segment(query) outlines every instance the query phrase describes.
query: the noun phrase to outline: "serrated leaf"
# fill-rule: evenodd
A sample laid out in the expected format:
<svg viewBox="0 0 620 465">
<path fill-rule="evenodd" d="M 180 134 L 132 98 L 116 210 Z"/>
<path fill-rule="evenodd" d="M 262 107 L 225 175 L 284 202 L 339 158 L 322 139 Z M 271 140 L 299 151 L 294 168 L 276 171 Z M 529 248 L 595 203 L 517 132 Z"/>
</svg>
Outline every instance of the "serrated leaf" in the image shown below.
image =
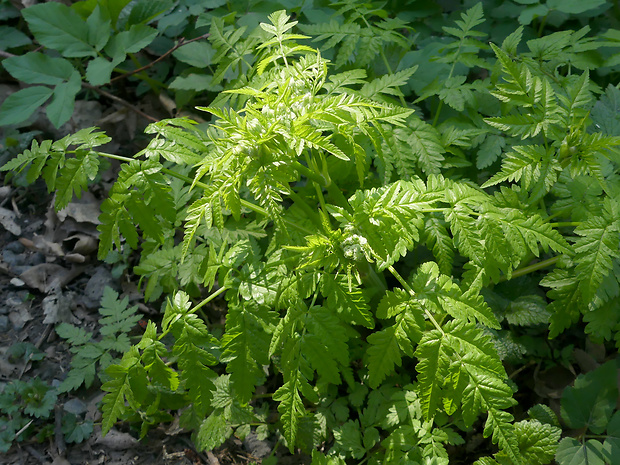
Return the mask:
<svg viewBox="0 0 620 465">
<path fill-rule="evenodd" d="M 100 331 L 103 336 L 113 335 L 119 333 L 129 333 L 142 317 L 142 315 L 136 314 L 138 306 L 127 307 L 129 300 L 127 296 L 120 301 L 118 293 L 108 286 L 103 289 L 103 295 L 101 301 L 101 307 L 98 312 L 103 316 L 99 320 L 99 324 L 102 325 Z"/>
<path fill-rule="evenodd" d="M 551 313 L 550 322 L 550 330 L 549 337 L 554 338 L 577 321 L 581 314 L 581 310 L 584 306 L 579 286 L 579 281 L 574 275 L 563 269 L 556 269 L 542 279 L 540 285 L 552 288 L 546 295 L 554 301 L 549 304 L 548 309 Z"/>
<path fill-rule="evenodd" d="M 593 9 L 598 8 L 607 2 L 604 0 L 548 0 L 547 6 L 551 9 L 556 9 L 564 13 L 577 15 Z"/>
<path fill-rule="evenodd" d="M 303 375 L 298 371 L 291 373 L 290 377 L 273 395 L 274 400 L 280 402 L 278 409 L 281 415 L 281 420 L 284 427 L 284 436 L 288 444 L 289 450 L 294 450 L 299 423 L 302 417 L 306 414 L 303 402 L 299 394 L 301 387 L 301 383 L 305 381 L 301 379 Z"/>
<path fill-rule="evenodd" d="M 308 311 L 305 321 L 306 332 L 303 336 L 299 346 L 310 364 L 324 380 L 333 384 L 339 384 L 341 369 L 349 363 L 349 351 L 347 343 L 348 336 L 344 327 L 333 313 L 325 307 L 313 306 Z"/>
<path fill-rule="evenodd" d="M 98 3 L 86 21 L 88 29 L 88 42 L 98 51 L 104 47 L 108 41 L 112 30 L 111 25 L 111 21 L 108 15 L 108 8 L 102 8 Z"/>
<path fill-rule="evenodd" d="M 414 276 L 412 286 L 416 293 L 416 297 L 421 303 L 421 308 L 434 308 L 437 312 L 442 310 L 456 318 L 473 322 L 477 321 L 491 328 L 499 329 L 500 327 L 495 317 L 483 298 L 479 295 L 462 292 L 458 285 L 451 280 L 448 276 L 440 274 L 437 264 L 432 261 L 421 264 Z"/>
<path fill-rule="evenodd" d="M 520 455 L 526 463 L 535 464 L 546 464 L 552 461 L 555 455 L 561 436 L 561 429 L 558 427 L 541 423 L 535 420 L 528 420 L 515 423 L 515 433 L 518 439 L 518 446 L 520 451 Z"/>
<path fill-rule="evenodd" d="M 380 94 L 384 94 L 398 96 L 403 94 L 398 87 L 405 86 L 410 78 L 415 72 L 419 66 L 415 66 L 410 68 L 404 69 L 395 73 L 385 75 L 370 82 L 364 84 L 360 90 L 360 93 L 364 96 L 370 98 L 374 98 Z"/>
<path fill-rule="evenodd" d="M 6 50 L 27 45 L 28 45 L 32 42 L 30 38 L 25 34 L 19 30 L 13 27 L 2 25 L 0 28 L 0 50 Z"/>
<path fill-rule="evenodd" d="M 103 399 L 102 404 L 103 419 L 101 424 L 102 430 L 104 436 L 114 425 L 120 416 L 126 412 L 127 408 L 125 403 L 127 399 L 131 405 L 133 400 L 132 389 L 129 382 L 130 370 L 138 364 L 139 360 L 139 354 L 137 349 L 134 345 L 123 357 L 119 364 L 109 366 L 105 372 L 112 378 L 102 385 L 102 390 L 107 392 Z"/>
<path fill-rule="evenodd" d="M 509 457 L 515 465 L 520 465 L 524 463 L 515 432 L 515 427 L 511 422 L 514 418 L 507 412 L 494 409 L 489 409 L 487 420 L 483 433 L 484 437 L 492 436 L 493 443 L 497 443 L 501 451 Z"/>
<path fill-rule="evenodd" d="M 215 52 L 212 46 L 206 42 L 192 42 L 182 46 L 173 52 L 173 56 L 178 60 L 191 65 L 191 66 L 199 68 L 205 68 L 210 65 Z"/>
<path fill-rule="evenodd" d="M 105 52 L 115 60 L 120 59 L 122 62 L 127 53 L 135 53 L 139 51 L 150 44 L 158 34 L 157 30 L 151 27 L 141 24 L 134 24 L 127 31 L 123 31 L 112 37 L 104 48 Z"/>
<path fill-rule="evenodd" d="M 79 149 L 76 153 L 74 158 L 70 158 L 66 160 L 65 165 L 61 171 L 55 185 L 57 192 L 55 206 L 57 210 L 64 208 L 72 199 L 74 194 L 80 199 L 82 191 L 86 191 L 88 187 L 88 180 L 93 180 L 98 173 L 99 165 L 99 156 L 94 152 L 90 151 L 86 152 Z"/>
<path fill-rule="evenodd" d="M 81 89 L 81 78 L 78 72 L 74 71 L 70 79 L 66 82 L 60 83 L 54 88 L 53 97 L 46 109 L 46 113 L 51 123 L 57 128 L 61 126 L 69 120 L 73 114 L 75 98 L 78 93 Z"/>
<path fill-rule="evenodd" d="M 476 166 L 479 170 L 485 168 L 493 164 L 498 159 L 502 152 L 502 150 L 505 145 L 505 138 L 498 135 L 490 134 L 481 145 L 477 153 Z"/>
<path fill-rule="evenodd" d="M 528 410 L 528 414 L 530 418 L 544 424 L 548 424 L 557 427 L 561 427 L 557 416 L 553 410 L 548 406 L 544 404 L 536 404 Z"/>
<path fill-rule="evenodd" d="M 333 448 L 335 452 L 345 454 L 356 459 L 361 459 L 364 455 L 366 451 L 362 445 L 362 438 L 360 432 L 360 428 L 357 422 L 350 420 L 343 425 L 334 429 L 333 433 L 335 442 Z"/>
<path fill-rule="evenodd" d="M 20 81 L 30 84 L 41 84 L 56 85 L 69 80 L 75 71 L 71 62 L 62 58 L 51 57 L 39 52 L 29 52 L 25 54 L 4 59 L 2 64 L 12 77 Z"/>
<path fill-rule="evenodd" d="M 106 84 L 110 82 L 113 69 L 121 63 L 126 58 L 123 56 L 117 56 L 110 61 L 103 57 L 96 57 L 88 63 L 85 76 L 87 81 L 92 85 L 99 86 Z"/>
<path fill-rule="evenodd" d="M 87 23 L 72 9 L 63 4 L 55 2 L 48 2 L 31 6 L 23 10 L 22 14 L 28 25 L 30 30 L 40 44 L 60 52 L 67 57 L 81 57 L 96 56 L 96 51 L 89 41 L 89 33 Z"/>
<path fill-rule="evenodd" d="M 558 447 L 555 458 L 559 465 L 605 465 L 607 464 L 602 443 L 594 439 L 592 439 L 581 442 L 573 438 L 567 437 L 562 439 Z"/>
<path fill-rule="evenodd" d="M 227 372 L 231 373 L 231 383 L 234 388 L 241 403 L 250 402 L 258 381 L 264 374 L 262 367 L 270 362 L 266 356 L 268 351 L 274 326 L 274 315 L 266 306 L 251 302 L 241 302 L 234 305 L 230 303 L 226 323 L 226 333 L 222 339 L 222 361 L 227 362 Z"/>
<path fill-rule="evenodd" d="M 206 450 L 210 451 L 218 447 L 232 434 L 233 430 L 227 423 L 225 416 L 217 410 L 211 414 L 201 423 L 196 439 L 197 448 L 201 451 Z"/>
<path fill-rule="evenodd" d="M 431 126 L 420 119 L 411 118 L 410 128 L 411 132 L 406 141 L 410 146 L 417 163 L 425 174 L 436 174 L 440 172 L 440 168 L 444 158 L 445 149 L 441 144 L 441 139 L 436 129 Z"/>
<path fill-rule="evenodd" d="M 199 418 L 208 411 L 209 404 L 214 386 L 211 380 L 215 375 L 212 370 L 208 367 L 216 363 L 216 357 L 207 349 L 216 347 L 216 340 L 210 335 L 204 322 L 196 316 L 190 308 L 189 298 L 184 292 L 177 292 L 172 301 L 168 301 L 162 325 L 164 331 L 170 330 L 176 338 L 172 351 L 177 358 L 177 363 L 180 369 L 180 379 L 193 406 L 193 410 Z"/>
<path fill-rule="evenodd" d="M 612 260 L 620 257 L 620 252 L 618 248 L 619 229 L 620 223 L 617 219 L 594 216 L 575 229 L 575 233 L 581 236 L 575 243 L 575 258 L 576 266 L 575 270 L 579 279 L 579 288 L 586 302 L 592 299 L 603 280 L 612 269 Z"/>
<path fill-rule="evenodd" d="M 361 289 L 355 285 L 349 286 L 346 276 L 335 277 L 330 274 L 324 274 L 322 281 L 322 293 L 327 300 L 327 307 L 341 314 L 344 319 L 370 328 L 374 327 L 374 320 L 370 313 L 367 298 Z"/>
<path fill-rule="evenodd" d="M 161 14 L 170 9 L 174 4 L 173 0 L 137 0 L 131 9 L 127 22 L 128 25 L 133 25 L 147 23 L 151 21 Z"/>
</svg>

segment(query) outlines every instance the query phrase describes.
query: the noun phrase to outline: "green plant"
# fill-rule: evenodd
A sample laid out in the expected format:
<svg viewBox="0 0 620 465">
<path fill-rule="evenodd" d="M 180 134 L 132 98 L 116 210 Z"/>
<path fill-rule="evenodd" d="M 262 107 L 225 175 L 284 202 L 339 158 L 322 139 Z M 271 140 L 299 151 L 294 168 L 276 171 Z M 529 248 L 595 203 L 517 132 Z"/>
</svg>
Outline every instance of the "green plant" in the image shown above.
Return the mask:
<svg viewBox="0 0 620 465">
<path fill-rule="evenodd" d="M 129 350 L 131 344 L 128 334 L 140 319 L 141 315 L 136 313 L 138 306 L 128 307 L 128 297 L 118 300 L 118 293 L 109 287 L 105 287 L 101 301 L 99 324 L 100 340 L 94 341 L 92 333 L 68 323 L 61 323 L 56 326 L 56 332 L 61 338 L 66 339 L 72 353 L 71 368 L 67 376 L 57 389 L 60 393 L 78 389 L 83 385 L 87 388 L 91 386 L 97 374 L 101 378 L 104 371 L 108 366 L 118 360 L 111 353 L 122 354 Z"/>
<path fill-rule="evenodd" d="M 214 117 L 206 129 L 185 118 L 158 121 L 146 129 L 156 137 L 133 159 L 95 150 L 110 139 L 91 128 L 57 141 L 37 143 L 1 169 L 26 171 L 27 180 L 44 177 L 60 209 L 95 176 L 100 156 L 124 161 L 116 184 L 102 206 L 99 256 L 104 259 L 111 249 L 143 249 L 139 272 L 146 276 L 149 295 L 170 292 L 160 328 L 150 321 L 141 340 L 106 370 L 103 430 L 107 432 L 119 418 L 141 423 L 141 434 L 178 411 L 200 449 L 216 447 L 234 432 L 242 437 L 254 426 L 267 435 L 270 403 L 256 393 L 257 385 L 275 391 L 265 396 L 277 403 L 279 435 L 288 448 L 311 451 L 314 463 L 449 463 L 447 446 L 459 446 L 484 413 L 483 435 L 492 443 L 476 454 L 477 464 L 549 463 L 555 455 L 561 431 L 534 406 L 527 419 L 513 409 L 515 387 L 501 363 L 516 327 L 548 325 L 552 339 L 584 319 L 589 337 L 604 342 L 619 338 L 618 288 L 620 209 L 617 187 L 619 125 L 602 125 L 619 90 L 612 86 L 596 101 L 597 86 L 590 78 L 588 31 L 565 31 L 522 42 L 524 29 L 518 28 L 499 45 L 482 46 L 483 10 L 478 4 L 463 14 L 440 53 L 441 78 L 409 90 L 417 71 L 405 54 L 396 72 L 374 78 L 364 69 L 347 69 L 334 75 L 322 53 L 303 42 L 308 37 L 292 32 L 296 22 L 280 10 L 249 34 L 224 66 L 239 71 L 207 111 Z M 224 329 L 206 323 L 196 313 L 219 296 L 225 296 L 228 305 Z M 229 31 L 211 43 L 223 58 L 242 34 Z M 520 298 L 506 304 L 506 281 L 524 286 Z M 424 111 L 396 103 L 414 91 Z M 197 304 L 188 295 L 199 295 L 201 285 L 213 292 Z M 314 449 L 325 443 L 326 456 Z M 175 235 L 183 223 L 183 240 Z"/>
<path fill-rule="evenodd" d="M 14 441 L 21 441 L 38 431 L 34 426 L 35 421 L 39 427 L 53 412 L 57 396 L 56 391 L 38 378 L 34 378 L 28 382 L 17 380 L 5 385 L 0 395 L 0 451 L 7 452 Z M 39 439 L 44 439 L 50 433 L 39 429 Z"/>
<path fill-rule="evenodd" d="M 55 410 L 59 390 L 50 386 L 36 376 L 28 381 L 15 380 L 3 385 L 0 394 L 0 452 L 5 453 L 10 449 L 14 442 L 22 442 L 32 437 L 41 442 L 54 435 L 54 415 L 60 415 Z M 61 428 L 66 442 L 73 443 L 80 443 L 92 433 L 93 425 L 91 421 L 80 420 L 72 413 L 61 413 Z M 43 355 L 22 343 L 12 346 L 14 357 L 23 356 L 25 361 L 41 360 Z"/>
<path fill-rule="evenodd" d="M 618 365 L 617 360 L 607 362 L 593 371 L 578 377 L 573 386 L 568 387 L 563 391 L 561 406 L 561 416 L 567 426 L 578 433 L 577 437 L 564 437 L 560 443 L 556 455 L 556 459 L 560 465 L 571 464 L 598 464 L 602 465 L 613 462 L 620 451 L 620 413 L 616 409 L 616 403 L 618 395 L 618 386 L 617 379 Z M 596 439 L 604 439 L 603 443 Z"/>
</svg>

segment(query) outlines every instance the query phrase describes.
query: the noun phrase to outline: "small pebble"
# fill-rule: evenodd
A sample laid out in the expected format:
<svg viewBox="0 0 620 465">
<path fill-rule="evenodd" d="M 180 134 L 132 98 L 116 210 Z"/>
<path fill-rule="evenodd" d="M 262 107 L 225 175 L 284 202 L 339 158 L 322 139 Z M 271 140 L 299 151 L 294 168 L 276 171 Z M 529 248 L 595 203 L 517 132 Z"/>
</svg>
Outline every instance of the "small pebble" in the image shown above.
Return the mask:
<svg viewBox="0 0 620 465">
<path fill-rule="evenodd" d="M 2 254 L 2 261 L 7 264 L 11 269 L 17 266 L 24 265 L 25 261 L 23 255 L 15 253 L 9 250 L 4 250 Z"/>
<path fill-rule="evenodd" d="M 22 244 L 18 241 L 14 241 L 9 243 L 4 247 L 4 251 L 9 251 L 15 254 L 20 254 L 24 252 L 25 248 L 23 244 Z"/>
<path fill-rule="evenodd" d="M 28 262 L 32 265 L 36 265 L 40 264 L 45 263 L 46 259 L 44 254 L 40 252 L 37 252 L 30 256 Z"/>
</svg>

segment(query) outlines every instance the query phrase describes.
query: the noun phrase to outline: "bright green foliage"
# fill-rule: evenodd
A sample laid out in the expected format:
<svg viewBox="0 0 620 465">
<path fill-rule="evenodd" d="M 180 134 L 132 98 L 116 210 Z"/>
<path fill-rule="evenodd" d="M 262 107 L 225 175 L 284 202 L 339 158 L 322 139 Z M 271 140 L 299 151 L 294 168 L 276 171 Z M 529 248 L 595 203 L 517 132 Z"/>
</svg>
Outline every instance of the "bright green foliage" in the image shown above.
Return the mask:
<svg viewBox="0 0 620 465">
<path fill-rule="evenodd" d="M 259 404 L 263 384 L 269 386 L 280 437 L 290 451 L 302 448 L 318 464 L 449 463 L 448 446 L 459 446 L 477 423 L 492 452 L 476 464 L 541 464 L 599 455 L 618 448 L 618 416 L 613 413 L 610 363 L 589 376 L 597 383 L 578 382 L 564 393 L 562 418 L 569 426 L 607 435 L 605 442 L 563 438 L 554 414 L 543 406 L 531 408 L 527 420 L 512 396 L 519 385 L 509 380 L 502 359 L 521 364 L 523 353 L 545 358 L 543 336 L 558 337 L 583 317 L 587 332 L 598 341 L 619 341 L 620 210 L 617 191 L 620 136 L 617 124 L 600 125 L 619 108 L 617 89 L 612 86 L 596 102 L 598 46 L 586 28 L 534 38 L 532 30 L 521 27 L 499 40 L 487 26 L 481 3 L 456 16 L 456 25 L 436 31 L 450 38 L 427 41 L 411 52 L 406 25 L 373 3 L 342 2 L 320 11 L 301 8 L 296 17 L 322 17 L 331 7 L 335 16 L 300 28 L 324 46 L 315 50 L 285 10 L 270 14 L 266 23 L 245 18 L 242 28 L 231 25 L 233 15 L 198 14 L 197 24 L 211 29 L 210 41 L 194 48 L 206 65 L 188 53 L 175 53 L 188 67 L 175 83 L 177 89 L 206 77 L 195 70 L 214 66 L 199 88 L 218 93 L 203 110 L 211 120 L 201 126 L 187 118 L 166 119 L 146 127 L 154 137 L 134 159 L 95 151 L 107 138 L 89 129 L 55 143 L 37 142 L 2 169 L 26 171 L 28 182 L 43 176 L 61 208 L 96 175 L 100 156 L 124 161 L 118 179 L 102 206 L 99 256 L 104 259 L 111 250 L 141 249 L 142 257 L 135 271 L 144 277 L 147 300 L 169 295 L 160 329 L 150 321 L 140 341 L 105 371 L 102 430 L 107 433 L 117 420 L 140 422 L 143 437 L 151 427 L 171 420 L 176 409 L 201 450 L 216 448 L 233 434 L 242 437 L 254 426 L 266 429 L 266 414 Z M 146 20 L 168 5 L 137 2 L 128 18 L 94 9 L 91 14 L 125 28 L 108 40 L 103 32 L 86 42 L 113 57 Z M 219 296 L 225 297 L 227 311 L 224 324 L 201 318 L 200 309 Z M 124 332 L 122 305 L 110 299 L 105 322 Z M 71 72 L 57 61 L 57 74 L 33 73 L 38 84 L 53 85 Z M 539 6 L 569 13 L 578 9 L 548 2 Z M 29 57 L 31 71 L 53 58 Z M 25 61 L 8 64 L 13 73 L 24 73 Z M 90 334 L 75 332 L 75 344 L 88 343 Z M 203 287 L 213 293 L 198 304 Z"/>
<path fill-rule="evenodd" d="M 140 319 L 142 315 L 136 314 L 137 306 L 128 307 L 128 297 L 118 301 L 118 294 L 107 286 L 104 291 L 99 312 L 102 317 L 99 319 L 101 339 L 93 341 L 93 334 L 71 324 L 67 323 L 61 323 L 56 327 L 56 331 L 61 338 L 66 339 L 71 351 L 74 355 L 71 361 L 71 370 L 58 388 L 58 392 L 66 392 L 77 389 L 83 385 L 89 387 L 93 382 L 98 371 L 101 381 L 105 379 L 100 376 L 108 366 L 117 360 L 111 353 L 125 353 L 131 346 L 128 334 Z"/>
</svg>

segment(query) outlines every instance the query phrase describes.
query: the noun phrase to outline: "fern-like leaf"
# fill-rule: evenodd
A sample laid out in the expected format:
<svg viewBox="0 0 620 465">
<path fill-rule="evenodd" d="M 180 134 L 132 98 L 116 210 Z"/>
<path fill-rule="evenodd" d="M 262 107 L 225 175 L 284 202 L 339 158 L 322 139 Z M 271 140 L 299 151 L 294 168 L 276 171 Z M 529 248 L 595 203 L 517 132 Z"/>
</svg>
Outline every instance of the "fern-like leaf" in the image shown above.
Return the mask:
<svg viewBox="0 0 620 465">
<path fill-rule="evenodd" d="M 439 273 L 439 268 L 435 262 L 426 262 L 419 267 L 413 279 L 412 287 L 416 293 L 416 299 L 420 301 L 420 308 L 433 309 L 434 313 L 445 312 L 455 318 L 463 321 L 478 322 L 492 328 L 498 329 L 501 327 L 490 309 L 480 294 L 464 294 L 456 283 L 452 281 L 450 277 Z"/>
<path fill-rule="evenodd" d="M 209 333 L 203 321 L 196 316 L 190 309 L 189 296 L 179 291 L 172 301 L 168 302 L 164 316 L 162 327 L 165 332 L 171 331 L 176 338 L 172 351 L 177 360 L 180 371 L 180 379 L 193 406 L 193 411 L 198 417 L 203 416 L 208 410 L 211 397 L 214 386 L 211 380 L 216 375 L 209 367 L 217 362 L 216 357 L 207 349 L 214 349 L 217 345 L 216 340 Z"/>
<path fill-rule="evenodd" d="M 321 282 L 321 293 L 326 299 L 326 303 L 328 308 L 340 315 L 341 319 L 371 328 L 374 328 L 374 320 L 370 312 L 370 307 L 368 303 L 368 298 L 360 287 L 354 284 L 350 283 L 345 275 L 334 276 L 330 274 L 323 274 Z"/>
<path fill-rule="evenodd" d="M 348 337 L 346 328 L 330 310 L 321 306 L 315 306 L 310 308 L 306 314 L 304 323 L 306 331 L 301 340 L 301 350 L 310 365 L 324 381 L 337 385 L 341 382 L 340 375 L 341 369 L 349 363 L 349 351 L 347 343 Z"/>
<path fill-rule="evenodd" d="M 127 410 L 126 401 L 131 407 L 133 403 L 133 397 L 132 386 L 129 379 L 135 376 L 137 382 L 139 376 L 139 372 L 143 372 L 143 369 L 139 363 L 140 357 L 137 347 L 133 346 L 123 357 L 120 363 L 111 366 L 107 368 L 106 373 L 112 378 L 102 385 L 102 390 L 108 393 L 103 397 L 102 410 L 104 417 L 102 424 L 102 433 L 105 434 L 113 427 L 116 422 Z"/>
<path fill-rule="evenodd" d="M 547 294 L 549 298 L 554 300 L 549 304 L 548 309 L 551 314 L 550 318 L 549 337 L 554 338 L 579 320 L 584 303 L 580 289 L 578 278 L 567 270 L 557 268 L 544 277 L 540 284 L 551 289 Z"/>
<path fill-rule="evenodd" d="M 261 367 L 269 363 L 267 356 L 274 325 L 274 315 L 267 307 L 256 302 L 248 301 L 238 303 L 233 300 L 229 304 L 226 322 L 226 332 L 222 340 L 222 347 L 223 351 L 221 360 L 227 363 L 227 370 L 231 375 L 230 381 L 238 396 L 239 400 L 242 404 L 250 401 L 258 380 L 265 375 Z"/>
<path fill-rule="evenodd" d="M 107 286 L 104 289 L 99 312 L 102 316 L 98 323 L 102 325 L 100 333 L 104 336 L 122 332 L 127 333 L 133 328 L 142 317 L 140 314 L 136 314 L 137 306 L 128 307 L 129 297 L 118 300 L 118 293 L 111 288 Z"/>
<path fill-rule="evenodd" d="M 603 216 L 593 216 L 574 230 L 580 237 L 575 244 L 575 253 L 576 271 L 579 282 L 579 288 L 586 303 L 592 299 L 603 280 L 612 270 L 613 259 L 620 259 L 620 252 L 617 247 L 620 236 L 620 217 L 613 216 L 613 208 L 608 208 Z"/>
<path fill-rule="evenodd" d="M 399 289 L 395 289 L 394 292 L 388 292 L 380 302 L 377 312 L 378 318 L 387 319 L 396 316 L 394 324 L 372 334 L 368 337 L 369 347 L 367 352 L 368 360 L 369 383 L 371 387 L 377 387 L 393 370 L 395 365 L 401 366 L 401 352 L 410 357 L 413 357 L 413 345 L 422 337 L 422 331 L 425 326 L 422 307 L 407 293 Z"/>
</svg>

